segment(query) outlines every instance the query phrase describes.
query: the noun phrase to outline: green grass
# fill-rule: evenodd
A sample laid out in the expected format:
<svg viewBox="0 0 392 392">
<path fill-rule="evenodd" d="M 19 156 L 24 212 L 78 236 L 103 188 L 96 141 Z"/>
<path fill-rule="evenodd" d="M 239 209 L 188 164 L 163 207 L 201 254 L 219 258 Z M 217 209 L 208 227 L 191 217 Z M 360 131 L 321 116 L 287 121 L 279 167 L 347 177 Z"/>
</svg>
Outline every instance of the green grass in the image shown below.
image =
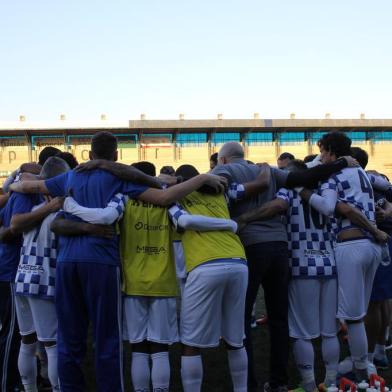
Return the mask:
<svg viewBox="0 0 392 392">
<path fill-rule="evenodd" d="M 209 392 L 232 391 L 232 386 L 229 371 L 226 352 L 223 346 L 212 349 L 207 349 L 202 351 L 202 356 L 204 371 L 204 376 L 202 390 L 204 392 Z M 269 348 L 269 335 L 267 326 L 259 326 L 252 331 L 254 344 L 255 366 L 256 372 L 258 379 L 260 391 L 262 391 L 262 385 L 268 378 Z M 181 384 L 180 371 L 180 344 L 175 344 L 171 349 L 170 355 L 171 367 L 171 382 L 170 391 L 176 392 L 183 391 Z M 95 391 L 92 344 L 90 347 L 85 365 L 85 372 L 87 387 L 87 391 Z M 130 379 L 130 364 L 131 350 L 129 344 L 126 343 L 124 349 L 124 368 L 126 384 L 126 391 L 132 391 Z M 322 382 L 324 375 L 323 364 L 321 360 L 321 349 L 320 340 L 315 340 L 316 362 L 315 366 L 317 382 Z M 292 355 L 289 364 L 289 388 L 295 388 L 299 382 L 299 375 L 294 365 Z M 380 371 L 379 374 L 385 379 L 388 386 L 392 385 L 392 368 L 385 371 Z M 257 314 L 258 316 L 265 312 L 263 297 L 260 295 L 257 301 Z M 348 348 L 346 343 L 341 343 L 341 359 L 345 358 L 348 354 Z M 392 364 L 392 351 L 389 357 Z"/>
</svg>

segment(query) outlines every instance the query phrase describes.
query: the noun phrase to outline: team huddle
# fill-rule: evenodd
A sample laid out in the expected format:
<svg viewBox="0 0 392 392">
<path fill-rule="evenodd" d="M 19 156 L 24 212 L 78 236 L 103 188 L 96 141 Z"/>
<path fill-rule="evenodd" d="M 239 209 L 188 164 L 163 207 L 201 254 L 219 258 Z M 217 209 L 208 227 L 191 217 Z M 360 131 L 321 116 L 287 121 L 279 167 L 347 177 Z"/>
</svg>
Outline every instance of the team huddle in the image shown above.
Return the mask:
<svg viewBox="0 0 392 392">
<path fill-rule="evenodd" d="M 47 146 L 41 153 L 39 163 L 22 165 L 3 185 L 4 195 L 0 196 L 0 391 L 16 391 L 21 380 L 24 391 L 38 391 L 38 375 L 48 380 L 53 391 L 83 391 L 85 387 L 82 365 L 86 353 L 88 329 L 91 322 L 94 343 L 96 384 L 99 391 L 123 391 L 123 340 L 132 345 L 131 378 L 135 392 L 170 391 L 169 346 L 178 342 L 182 344 L 181 373 L 183 389 L 187 392 L 201 391 L 203 376 L 201 349 L 225 344 L 234 392 L 256 391 L 258 386 L 254 368 L 254 349 L 251 332 L 252 314 L 259 287 L 263 287 L 270 338 L 270 376 L 263 386 L 265 392 L 285 392 L 289 381 L 287 374 L 290 340 L 296 365 L 301 376 L 301 391 L 325 390 L 335 384 L 343 369 L 356 381 L 366 380 L 379 367 L 388 366 L 385 351 L 385 337 L 389 324 L 389 301 L 392 297 L 392 269 L 388 249 L 389 235 L 392 231 L 392 186 L 383 174 L 365 171 L 368 157 L 364 150 L 351 147 L 351 140 L 343 133 L 329 132 L 319 140 L 320 154 L 301 161 L 286 152 L 278 159 L 279 168 L 246 161 L 241 143 L 225 143 L 211 161 L 211 172 L 202 175 L 192 165 L 183 165 L 175 170 L 165 166 L 157 178 L 154 165 L 148 162 L 139 162 L 129 166 L 117 162 L 117 140 L 110 132 L 98 132 L 91 139 L 90 161 L 79 165 L 71 154 Z M 313 340 L 321 336 L 325 378 L 319 386 L 315 381 Z M 341 325 L 346 329 L 351 356 L 339 364 L 340 346 L 337 335 Z"/>
</svg>

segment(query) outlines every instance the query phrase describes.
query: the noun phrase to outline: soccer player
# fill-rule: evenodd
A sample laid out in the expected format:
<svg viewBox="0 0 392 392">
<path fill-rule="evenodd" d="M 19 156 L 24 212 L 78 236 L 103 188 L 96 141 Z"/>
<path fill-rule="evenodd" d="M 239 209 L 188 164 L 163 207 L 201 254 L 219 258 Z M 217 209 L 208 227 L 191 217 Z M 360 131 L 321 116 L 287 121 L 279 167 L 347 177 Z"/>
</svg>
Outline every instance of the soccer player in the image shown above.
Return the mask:
<svg viewBox="0 0 392 392">
<path fill-rule="evenodd" d="M 292 154 L 288 152 L 284 152 L 278 157 L 277 161 L 277 165 L 279 169 L 285 169 L 290 162 L 295 159 L 295 156 Z"/>
<path fill-rule="evenodd" d="M 368 358 L 369 362 L 374 364 L 377 368 L 384 369 L 388 368 L 389 363 L 385 351 L 385 341 L 386 331 L 389 326 L 390 320 L 390 311 L 389 300 L 392 299 L 392 263 L 388 260 L 382 262 L 379 266 L 376 273 L 373 284 L 372 292 L 365 322 L 368 341 Z M 378 227 L 391 235 L 392 233 L 392 204 L 387 201 L 390 195 L 388 191 L 391 187 L 391 185 L 385 176 L 366 172 L 372 184 L 374 191 L 376 207 L 376 218 Z M 360 163 L 361 167 L 365 170 L 368 163 L 368 155 L 366 151 L 358 147 L 351 148 L 353 157 Z M 389 249 L 391 252 L 392 246 L 391 239 L 389 239 Z"/>
<path fill-rule="evenodd" d="M 268 219 L 277 214 L 286 213 L 289 250 L 289 260 L 292 278 L 289 284 L 289 329 L 290 337 L 294 339 L 294 355 L 297 366 L 302 379 L 302 387 L 307 392 L 311 392 L 317 389 L 314 371 L 314 352 L 311 340 L 322 335 L 322 352 L 326 370 L 324 388 L 336 383 L 336 379 L 340 349 L 337 337 L 337 325 L 336 321 L 337 303 L 337 292 L 336 269 L 333 247 L 333 238 L 326 218 L 303 201 L 296 190 L 288 190 L 282 187 L 277 194 L 277 198 L 252 211 L 245 213 L 236 220 L 242 228 L 248 222 Z M 383 235 L 355 209 L 340 202 L 337 207 L 339 212 L 348 215 L 354 219 L 359 220 L 360 224 L 369 229 L 378 237 Z M 301 172 L 308 169 L 302 161 L 294 160 L 287 165 L 286 170 Z"/>
<path fill-rule="evenodd" d="M 126 202 L 124 217 L 121 223 L 121 249 L 123 273 L 124 313 L 124 335 L 132 344 L 132 379 L 135 390 L 149 390 L 151 378 L 154 391 L 169 391 L 170 369 L 168 354 L 168 346 L 178 340 L 176 303 L 177 287 L 173 253 L 171 245 L 172 239 L 167 209 L 153 204 L 140 202 L 136 200 L 130 200 Z M 202 231 L 223 230 L 236 231 L 237 225 L 229 219 L 214 218 L 197 215 L 183 214 L 177 219 L 183 229 Z M 114 200 L 104 209 L 90 209 L 79 206 L 72 198 L 67 198 L 64 204 L 64 210 L 90 223 L 107 223 L 107 218 L 115 212 L 119 213 L 118 209 L 113 206 Z M 148 162 L 132 165 L 154 176 L 155 172 L 155 166 Z M 152 362 L 151 375 L 149 361 L 151 356 Z"/>
<path fill-rule="evenodd" d="M 199 348 L 218 347 L 221 337 L 225 343 L 228 350 L 229 365 L 235 392 L 247 391 L 247 356 L 243 346 L 244 330 L 244 316 L 245 298 L 248 274 L 244 249 L 238 237 L 230 231 L 214 231 L 200 232 L 186 229 L 181 236 L 185 257 L 187 276 L 181 304 L 180 335 L 183 346 L 183 353 L 181 363 L 181 374 L 185 392 L 200 392 L 202 382 L 203 370 Z M 211 217 L 230 219 L 226 201 L 223 195 L 213 195 L 195 191 L 180 200 L 180 204 L 172 207 L 169 211 L 172 221 L 180 232 L 183 228 L 180 222 L 181 217 L 190 214 L 203 215 Z M 180 176 L 187 182 L 199 174 L 196 169 L 190 165 L 184 165 L 176 170 L 176 175 Z"/>
<path fill-rule="evenodd" d="M 16 311 L 20 333 L 22 337 L 18 363 L 19 370 L 25 391 L 37 392 L 37 368 L 36 353 L 38 349 L 37 339 L 44 344 L 48 359 L 48 373 L 53 391 L 59 390 L 57 371 L 57 352 L 56 343 L 57 319 L 54 301 L 57 246 L 57 240 L 54 234 L 50 229 L 50 225 L 62 205 L 63 199 L 55 198 L 50 200 L 46 198 L 43 202 L 33 207 L 31 211 L 21 214 L 14 214 L 11 220 L 11 230 L 16 234 L 23 234 L 23 244 L 18 268 L 16 276 Z M 56 157 L 50 157 L 43 166 L 40 175 L 40 179 L 47 179 L 68 171 L 69 167 L 65 161 Z"/>
<path fill-rule="evenodd" d="M 119 269 L 120 261 L 117 235 L 109 239 L 89 235 L 85 225 L 79 225 L 77 231 L 73 223 L 76 218 L 66 214 L 66 219 L 55 220 L 52 225 L 53 229 L 61 225 L 62 231 L 60 238 L 56 282 L 56 306 L 58 318 L 58 356 L 60 385 L 63 391 L 79 391 L 84 389 L 84 382 L 81 363 L 86 351 L 87 329 L 90 319 L 93 325 L 95 344 L 97 391 L 123 391 L 122 363 L 120 273 Z M 50 195 L 54 197 L 72 194 L 76 201 L 83 206 L 102 209 L 119 192 L 144 201 L 159 204 L 168 204 L 205 184 L 222 190 L 224 182 L 219 177 L 210 175 L 201 175 L 188 184 L 181 184 L 165 190 L 149 188 L 147 186 L 159 186 L 157 181 L 134 168 L 134 180 L 146 184 L 140 185 L 123 181 L 105 170 L 96 170 L 81 172 L 72 171 L 45 181 L 29 181 L 12 184 L 13 190 L 25 192 L 37 192 Z M 117 139 L 110 132 L 97 132 L 92 139 L 90 158 L 108 162 L 117 160 Z"/>
<path fill-rule="evenodd" d="M 344 217 L 337 217 L 337 242 L 335 246 L 335 255 L 338 277 L 338 308 L 337 317 L 346 321 L 348 330 L 348 340 L 354 367 L 354 373 L 359 381 L 368 378 L 367 369 L 368 347 L 366 333 L 363 319 L 366 314 L 374 278 L 378 266 L 381 260 L 381 246 L 373 242 L 366 231 L 361 229 L 348 219 Z M 305 191 L 301 191 L 301 196 L 308 200 L 311 206 L 327 216 L 333 216 L 338 199 L 360 210 L 369 220 L 375 224 L 375 207 L 373 189 L 365 171 L 361 168 L 347 168 L 329 178 L 320 188 L 321 195 Z M 336 132 L 325 134 L 318 142 L 323 163 L 336 161 L 340 157 L 351 153 L 351 140 L 343 133 Z"/>
<path fill-rule="evenodd" d="M 17 369 L 17 363 L 20 341 L 16 320 L 14 291 L 15 287 L 15 276 L 19 260 L 22 241 L 22 236 L 13 232 L 10 227 L 11 219 L 14 214 L 20 214 L 30 212 L 31 208 L 39 202 L 39 198 L 34 196 L 25 195 L 14 192 L 9 197 L 6 204 L 0 212 L 0 219 L 2 227 L 0 231 L 0 339 L 0 390 L 5 391 L 12 390 L 18 386 L 19 382 L 19 377 Z"/>
<path fill-rule="evenodd" d="M 252 310 L 259 286 L 263 285 L 268 318 L 268 325 L 271 339 L 270 354 L 270 371 L 269 382 L 265 384 L 265 390 L 283 391 L 287 389 L 288 378 L 287 372 L 289 349 L 288 316 L 288 292 L 289 270 L 286 227 L 280 217 L 274 217 L 268 220 L 251 222 L 239 234 L 247 255 L 249 271 L 249 280 L 246 303 L 245 323 L 246 339 L 245 344 L 247 349 L 249 370 L 248 379 L 248 386 L 250 391 L 257 389 L 257 383 L 253 368 L 253 350 L 250 331 Z M 253 210 L 266 202 L 274 199 L 278 190 L 283 187 L 291 188 L 305 183 L 311 188 L 317 187 L 319 179 L 326 179 L 333 173 L 347 166 L 346 158 L 331 164 L 318 166 L 300 173 L 290 172 L 271 167 L 271 180 L 267 191 L 254 197 L 235 203 L 231 203 L 229 207 L 232 218 L 236 218 L 245 212 Z M 223 145 L 218 154 L 219 165 L 212 172 L 226 177 L 230 184 L 234 182 L 240 184 L 254 179 L 261 170 L 259 166 L 247 163 L 244 157 L 244 151 L 240 143 L 228 142 Z"/>
</svg>

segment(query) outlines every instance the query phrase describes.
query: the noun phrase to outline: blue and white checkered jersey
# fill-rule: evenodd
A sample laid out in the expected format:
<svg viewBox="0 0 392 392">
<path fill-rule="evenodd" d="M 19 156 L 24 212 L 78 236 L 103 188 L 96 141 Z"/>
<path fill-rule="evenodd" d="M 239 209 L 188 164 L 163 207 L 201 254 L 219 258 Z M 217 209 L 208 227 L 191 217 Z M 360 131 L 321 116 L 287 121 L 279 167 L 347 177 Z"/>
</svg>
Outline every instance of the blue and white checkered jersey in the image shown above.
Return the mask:
<svg viewBox="0 0 392 392">
<path fill-rule="evenodd" d="M 327 218 L 309 205 L 306 201 L 302 200 L 297 191 L 282 188 L 277 192 L 277 197 L 282 199 L 288 203 L 289 207 L 287 213 L 287 227 L 290 269 L 293 277 L 299 278 L 331 278 L 336 276 L 336 265 L 334 255 L 332 237 L 330 228 L 327 224 Z"/>
<path fill-rule="evenodd" d="M 55 294 L 55 282 L 57 254 L 57 240 L 56 236 L 50 229 L 50 225 L 58 213 L 51 213 L 40 224 L 32 230 L 24 234 L 20 260 L 15 280 L 16 284 L 16 294 L 21 295 L 36 296 L 46 299 L 53 299 Z M 45 203 L 33 207 L 32 211 L 44 205 Z"/>
<path fill-rule="evenodd" d="M 375 223 L 375 204 L 373 188 L 366 172 L 361 168 L 346 168 L 341 171 L 331 176 L 326 182 L 322 183 L 320 187 L 321 195 L 327 194 L 331 199 L 331 197 L 335 200 L 347 203 L 360 210 L 368 219 L 370 221 Z M 356 227 L 346 217 L 336 217 L 336 222 L 337 224 L 336 231 L 339 232 L 345 229 Z"/>
</svg>

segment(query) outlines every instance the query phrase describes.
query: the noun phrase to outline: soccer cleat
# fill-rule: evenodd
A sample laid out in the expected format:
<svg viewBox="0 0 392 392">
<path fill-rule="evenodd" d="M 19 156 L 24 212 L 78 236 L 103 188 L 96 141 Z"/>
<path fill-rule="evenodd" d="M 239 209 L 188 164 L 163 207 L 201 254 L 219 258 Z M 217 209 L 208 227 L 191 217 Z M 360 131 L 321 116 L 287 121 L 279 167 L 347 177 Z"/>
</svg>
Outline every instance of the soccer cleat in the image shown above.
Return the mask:
<svg viewBox="0 0 392 392">
<path fill-rule="evenodd" d="M 387 357 L 385 355 L 383 358 L 379 359 L 375 357 L 373 362 L 376 368 L 379 369 L 385 370 L 388 369 L 389 365 L 389 362 Z"/>
</svg>

